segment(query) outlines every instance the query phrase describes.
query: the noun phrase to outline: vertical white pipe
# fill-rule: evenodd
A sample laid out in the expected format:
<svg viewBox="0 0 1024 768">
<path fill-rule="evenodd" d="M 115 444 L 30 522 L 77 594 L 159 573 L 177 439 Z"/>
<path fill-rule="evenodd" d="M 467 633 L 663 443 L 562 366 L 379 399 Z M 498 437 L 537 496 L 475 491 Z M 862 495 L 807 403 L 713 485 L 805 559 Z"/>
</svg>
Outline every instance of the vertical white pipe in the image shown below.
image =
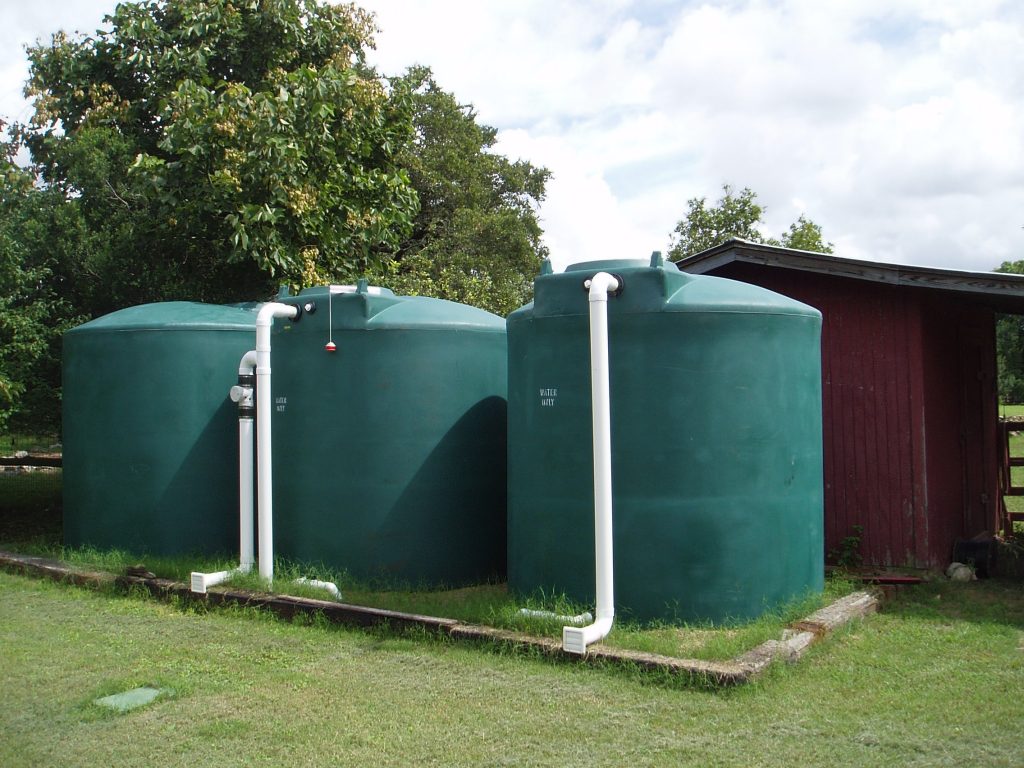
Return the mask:
<svg viewBox="0 0 1024 768">
<path fill-rule="evenodd" d="M 253 391 L 251 380 L 256 362 L 256 352 L 252 349 L 242 357 L 238 368 L 239 384 L 231 388 L 230 399 L 239 404 L 239 567 L 233 570 L 210 573 L 191 572 L 191 592 L 206 593 L 207 588 L 227 581 L 237 573 L 249 573 L 254 562 L 253 493 L 253 420 L 251 414 L 253 403 Z"/>
<path fill-rule="evenodd" d="M 587 646 L 602 639 L 610 632 L 614 619 L 614 591 L 612 509 L 610 399 L 607 309 L 608 293 L 621 287 L 617 278 L 600 271 L 589 282 L 589 299 L 592 400 L 595 550 L 596 621 L 584 627 L 563 626 L 563 649 L 570 653 L 585 654 Z"/>
<path fill-rule="evenodd" d="M 254 449 L 254 424 L 252 415 L 239 415 L 239 570 L 244 573 L 250 572 L 255 562 L 254 497 L 253 489 Z M 256 350 L 251 350 L 242 357 L 239 366 L 239 377 L 253 375 L 256 364 Z M 251 406 L 253 393 L 249 390 L 241 395 L 247 400 L 245 404 Z"/>
<path fill-rule="evenodd" d="M 259 574 L 262 579 L 272 581 L 273 575 L 272 452 L 271 424 L 272 420 L 271 363 L 271 330 L 274 318 L 294 318 L 298 313 L 298 307 L 272 302 L 262 305 L 257 316 L 256 331 L 257 432 L 258 436 L 257 461 L 257 492 L 259 539 Z"/>
<path fill-rule="evenodd" d="M 253 462 L 253 446 L 254 424 L 252 418 L 239 418 L 239 492 L 240 496 L 239 513 L 239 569 L 244 573 L 248 573 L 255 562 L 254 527 Z"/>
</svg>

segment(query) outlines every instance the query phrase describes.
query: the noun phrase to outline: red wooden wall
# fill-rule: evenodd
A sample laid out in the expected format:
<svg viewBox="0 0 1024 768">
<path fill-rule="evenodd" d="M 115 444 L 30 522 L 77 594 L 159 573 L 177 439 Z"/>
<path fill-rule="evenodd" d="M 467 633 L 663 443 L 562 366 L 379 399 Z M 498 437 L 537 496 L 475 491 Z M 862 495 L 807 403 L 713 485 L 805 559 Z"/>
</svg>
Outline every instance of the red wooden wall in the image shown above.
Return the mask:
<svg viewBox="0 0 1024 768">
<path fill-rule="evenodd" d="M 733 261 L 715 270 L 713 274 L 760 285 L 816 307 L 823 313 L 822 357 L 825 515 L 826 551 L 837 550 L 856 524 L 864 527 L 860 551 L 867 565 L 940 568 L 949 563 L 955 540 L 994 530 L 998 489 L 997 418 L 993 313 L 952 292 L 899 286 Z"/>
</svg>

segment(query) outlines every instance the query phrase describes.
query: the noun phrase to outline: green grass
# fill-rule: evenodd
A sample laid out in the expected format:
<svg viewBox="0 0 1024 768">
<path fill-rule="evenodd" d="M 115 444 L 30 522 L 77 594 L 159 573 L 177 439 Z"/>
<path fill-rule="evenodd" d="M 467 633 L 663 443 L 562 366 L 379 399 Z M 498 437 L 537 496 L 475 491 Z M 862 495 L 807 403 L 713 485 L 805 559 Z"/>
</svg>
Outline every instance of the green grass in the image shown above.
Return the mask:
<svg viewBox="0 0 1024 768">
<path fill-rule="evenodd" d="M 299 627 L 243 611 L 203 613 L 147 600 L 119 597 L 0 573 L 0 670 L 5 702 L 0 711 L 0 764 L 8 768 L 39 765 L 281 766 L 364 765 L 578 765 L 853 766 L 1020 765 L 1024 709 L 1024 595 L 1019 586 L 996 582 L 930 585 L 905 591 L 884 613 L 833 637 L 792 668 L 777 668 L 751 687 L 714 693 L 664 684 L 644 674 L 493 653 L 435 640 L 401 638 L 319 626 Z M 126 715 L 107 712 L 90 703 L 100 696 L 145 684 L 169 688 L 174 694 Z"/>
<path fill-rule="evenodd" d="M 579 614 L 584 608 L 561 598 L 516 600 L 503 584 L 487 584 L 454 589 L 412 590 L 380 590 L 325 569 L 303 568 L 292 563 L 277 561 L 273 591 L 253 573 L 234 577 L 222 586 L 257 591 L 267 591 L 323 599 L 330 599 L 323 590 L 295 583 L 299 576 L 334 581 L 342 591 L 342 598 L 346 603 L 451 619 L 526 632 L 539 637 L 561 638 L 562 622 L 522 616 L 518 610 L 523 607 L 546 609 L 559 613 Z M 727 626 L 652 624 L 644 625 L 619 620 L 606 642 L 607 646 L 689 658 L 712 660 L 727 660 L 771 638 L 777 639 L 787 625 L 853 590 L 856 585 L 840 580 L 829 580 L 824 593 L 793 601 L 750 622 Z M 140 556 L 123 551 L 86 548 L 38 547 L 27 553 L 60 559 L 84 569 L 120 573 L 130 565 L 142 564 L 156 575 L 187 583 L 192 570 L 209 572 L 231 569 L 236 563 L 227 559 Z M 0 539 L 0 548 L 8 548 Z"/>
<path fill-rule="evenodd" d="M 280 561 L 275 564 L 275 591 L 307 597 L 326 598 L 326 592 L 294 583 L 300 576 L 336 582 L 347 603 L 447 618 L 526 632 L 537 636 L 561 638 L 562 622 L 522 616 L 518 609 L 525 607 L 573 615 L 588 609 L 557 595 L 536 595 L 529 599 L 514 599 L 503 584 L 487 584 L 457 589 L 394 589 L 352 580 L 345 573 Z M 232 558 L 188 557 L 159 557 L 115 550 L 62 547 L 61 533 L 59 472 L 44 482 L 42 473 L 6 477 L 0 483 L 0 548 L 63 560 L 81 568 L 119 573 L 131 565 L 142 564 L 156 575 L 188 583 L 191 571 L 210 572 L 232 569 L 237 562 Z M 840 581 L 830 581 L 824 595 L 816 595 L 787 604 L 754 621 L 730 626 L 676 626 L 668 624 L 638 625 L 620 617 L 606 643 L 613 647 L 706 660 L 725 660 L 746 651 L 767 639 L 778 638 L 783 628 L 853 589 L 853 585 Z M 259 591 L 268 589 L 255 572 L 232 579 L 226 586 Z"/>
</svg>

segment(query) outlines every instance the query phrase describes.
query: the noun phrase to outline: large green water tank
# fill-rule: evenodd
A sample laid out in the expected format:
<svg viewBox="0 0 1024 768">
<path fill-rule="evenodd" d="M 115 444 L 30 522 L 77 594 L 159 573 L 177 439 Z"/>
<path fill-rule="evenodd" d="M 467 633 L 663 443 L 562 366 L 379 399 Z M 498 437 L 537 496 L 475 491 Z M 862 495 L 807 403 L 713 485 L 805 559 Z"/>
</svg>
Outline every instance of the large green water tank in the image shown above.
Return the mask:
<svg viewBox="0 0 1024 768">
<path fill-rule="evenodd" d="M 823 588 L 823 508 L 820 358 L 820 315 L 815 309 L 758 287 L 719 278 L 687 275 L 655 254 L 651 261 L 586 262 L 535 279 L 535 301 L 509 316 L 509 489 L 508 566 L 510 587 L 518 593 L 553 592 L 594 604 L 594 529 L 588 296 L 583 282 L 600 270 L 622 277 L 623 291 L 608 302 L 612 443 L 614 582 L 617 615 L 639 620 L 720 621 L 749 619 L 790 598 Z"/>
<path fill-rule="evenodd" d="M 505 574 L 505 499 L 507 356 L 505 319 L 472 307 L 425 297 L 397 296 L 387 290 L 361 286 L 358 292 L 329 292 L 327 287 L 312 288 L 281 302 L 316 307 L 295 322 L 276 320 L 272 334 L 273 458 L 275 552 L 288 559 L 323 563 L 362 579 L 377 579 L 414 585 L 458 585 Z M 334 352 L 325 350 L 328 341 L 337 346 Z"/>
<path fill-rule="evenodd" d="M 255 343 L 255 314 L 247 309 L 186 302 L 167 302 L 132 307 L 102 317 L 66 332 L 63 342 L 63 455 L 64 541 L 69 546 L 89 545 L 162 555 L 191 553 L 238 552 L 238 447 L 236 409 L 226 395 L 236 381 L 240 358 Z"/>
</svg>

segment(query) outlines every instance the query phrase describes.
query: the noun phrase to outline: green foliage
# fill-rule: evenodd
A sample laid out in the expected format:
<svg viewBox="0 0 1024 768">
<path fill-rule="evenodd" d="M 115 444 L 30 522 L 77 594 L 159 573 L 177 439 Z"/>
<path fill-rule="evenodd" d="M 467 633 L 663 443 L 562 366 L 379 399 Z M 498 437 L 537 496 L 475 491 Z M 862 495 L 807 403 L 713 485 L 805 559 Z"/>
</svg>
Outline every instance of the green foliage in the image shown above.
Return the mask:
<svg viewBox="0 0 1024 768">
<path fill-rule="evenodd" d="M 999 400 L 1003 403 L 1019 404 L 1024 402 L 1024 315 L 998 315 L 996 323 L 996 344 Z M 1024 274 L 1024 260 L 1010 262 L 1004 262 L 994 271 L 1012 274 Z"/>
<path fill-rule="evenodd" d="M 399 82 L 412 94 L 415 141 L 402 152 L 399 161 L 406 168 L 421 205 L 411 233 L 391 259 L 374 277 L 400 293 L 434 296 L 479 306 L 504 316 L 528 301 L 532 293 L 532 281 L 546 255 L 536 209 L 543 197 L 549 172 L 524 161 L 513 161 L 492 151 L 498 134 L 494 128 L 478 123 L 472 107 L 460 104 L 453 94 L 440 88 L 427 67 L 413 67 Z"/>
<path fill-rule="evenodd" d="M 756 201 L 756 194 L 747 187 L 734 196 L 731 185 L 725 184 L 723 188 L 723 196 L 714 207 L 708 207 L 706 197 L 689 199 L 687 215 L 678 222 L 674 230 L 669 255 L 672 261 L 700 252 L 732 238 L 739 238 L 760 242 L 762 238 L 757 228 L 764 210 Z"/>
<path fill-rule="evenodd" d="M 91 317 L 127 305 L 178 298 L 218 301 L 247 300 L 268 294 L 276 281 L 300 285 L 349 280 L 364 273 L 405 293 L 433 295 L 479 305 L 504 315 L 527 301 L 544 251 L 536 212 L 549 172 L 493 152 L 497 130 L 477 122 L 475 112 L 438 86 L 429 69 L 419 66 L 392 80 L 381 79 L 364 61 L 374 30 L 371 16 L 353 6 L 325 6 L 313 0 L 148 0 L 121 4 L 92 38 L 55 35 L 51 43 L 30 48 L 31 77 L 27 90 L 37 107 L 31 124 L 21 130 L 43 182 L 66 203 L 64 231 L 74 234 L 56 270 L 75 306 Z"/>
<path fill-rule="evenodd" d="M 68 326 L 127 306 L 163 300 L 242 301 L 269 296 L 280 281 L 299 286 L 371 276 L 403 293 L 437 296 L 484 307 L 504 315 L 528 301 L 544 250 L 536 212 L 549 172 L 493 152 L 497 131 L 476 121 L 475 113 L 437 85 L 429 69 L 420 66 L 391 81 L 378 76 L 364 61 L 374 30 L 371 15 L 353 6 L 333 6 L 307 0 L 143 0 L 120 4 L 93 36 L 55 35 L 50 42 L 28 48 L 31 76 L 26 91 L 36 105 L 30 124 L 13 126 L 5 143 L 0 258 L 0 424 L 43 432 L 59 428 L 60 336 Z M 20 170 L 13 159 L 22 145 L 30 149 L 33 167 Z"/>
<path fill-rule="evenodd" d="M 19 146 L 16 138 L 0 140 L 0 296 L 0 428 L 24 428 L 34 431 L 55 431 L 59 422 L 59 336 L 74 320 L 68 301 L 58 294 L 58 287 L 53 278 L 59 244 L 47 242 L 55 204 L 60 204 L 52 194 L 34 187 L 32 174 L 14 163 Z"/>
<path fill-rule="evenodd" d="M 796 222 L 790 225 L 789 230 L 782 235 L 779 244 L 784 247 L 829 254 L 833 253 L 833 244 L 824 241 L 821 226 L 806 218 L 802 213 Z M 775 242 L 768 240 L 771 244 Z"/>
<path fill-rule="evenodd" d="M 46 183 L 76 203 L 98 250 L 83 271 L 103 284 L 108 306 L 92 305 L 90 315 L 115 306 L 176 297 L 213 300 L 248 299 L 266 292 L 274 279 L 303 284 L 319 274 L 348 278 L 374 261 L 377 252 L 397 249 L 416 212 L 416 198 L 406 173 L 395 160 L 411 138 L 409 93 L 402 83 L 390 86 L 365 65 L 364 49 L 372 43 L 372 17 L 353 6 L 326 6 L 312 0 L 153 0 L 120 4 L 95 36 L 73 39 L 58 33 L 49 45 L 30 47 L 31 77 L 27 91 L 37 108 L 26 139 Z"/>
<path fill-rule="evenodd" d="M 829 550 L 829 559 L 842 569 L 858 568 L 864 561 L 860 551 L 864 529 L 862 525 L 852 525 L 850 534 L 843 538 L 837 550 Z"/>
<path fill-rule="evenodd" d="M 706 197 L 693 198 L 688 201 L 687 215 L 678 222 L 672 234 L 669 256 L 673 262 L 713 247 L 732 238 L 740 238 L 753 242 L 824 253 L 833 253 L 833 245 L 823 240 L 821 227 L 802 214 L 779 239 L 764 237 L 759 228 L 765 208 L 757 202 L 757 194 L 748 188 L 744 188 L 736 195 L 729 183 L 722 186 L 723 195 L 714 206 L 709 206 Z"/>
</svg>

